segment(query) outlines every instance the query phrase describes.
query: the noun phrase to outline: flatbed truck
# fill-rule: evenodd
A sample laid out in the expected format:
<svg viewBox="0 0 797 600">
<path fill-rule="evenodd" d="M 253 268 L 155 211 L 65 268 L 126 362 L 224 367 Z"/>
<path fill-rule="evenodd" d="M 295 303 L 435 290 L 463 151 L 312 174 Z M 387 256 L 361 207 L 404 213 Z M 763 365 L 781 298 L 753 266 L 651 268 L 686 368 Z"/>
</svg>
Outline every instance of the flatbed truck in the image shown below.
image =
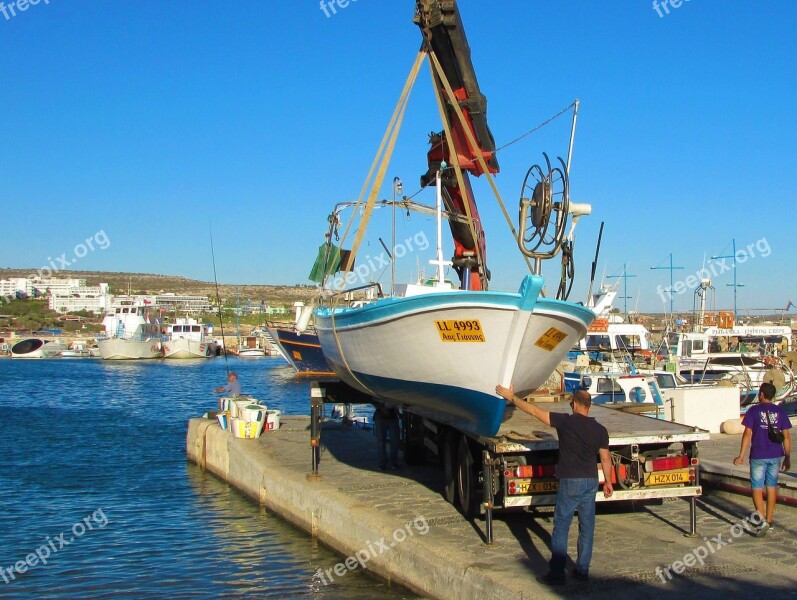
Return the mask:
<svg viewBox="0 0 797 600">
<path fill-rule="evenodd" d="M 494 510 L 523 509 L 554 505 L 558 484 L 555 473 L 558 456 L 558 442 L 556 429 L 510 405 L 496 436 L 484 436 L 460 430 L 402 407 L 402 446 L 405 462 L 410 465 L 425 463 L 431 455 L 438 459 L 441 470 L 441 493 L 448 502 L 458 507 L 467 518 L 485 515 L 487 542 L 492 543 L 492 519 Z M 695 499 L 703 493 L 699 478 L 698 442 L 711 439 L 708 431 L 697 428 L 594 404 L 589 414 L 608 429 L 614 492 L 610 498 L 605 498 L 600 488 L 596 495 L 597 502 L 608 502 L 685 497 L 690 500 L 690 534 L 695 535 L 696 523 Z M 323 402 L 355 403 L 379 401 L 354 390 L 337 380 L 313 382 L 314 417 Z M 569 394 L 532 394 L 527 398 L 550 412 L 570 413 Z M 596 472 L 602 488 L 604 476 L 596 455 Z M 320 422 L 317 429 L 320 438 Z"/>
</svg>

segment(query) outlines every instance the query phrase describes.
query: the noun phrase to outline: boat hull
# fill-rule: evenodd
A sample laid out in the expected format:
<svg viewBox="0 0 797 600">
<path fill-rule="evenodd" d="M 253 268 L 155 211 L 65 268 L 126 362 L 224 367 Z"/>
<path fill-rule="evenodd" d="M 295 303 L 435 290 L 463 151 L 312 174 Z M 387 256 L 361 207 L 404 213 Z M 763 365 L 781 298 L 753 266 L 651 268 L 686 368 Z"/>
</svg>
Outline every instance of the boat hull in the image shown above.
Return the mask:
<svg viewBox="0 0 797 600">
<path fill-rule="evenodd" d="M 244 349 L 239 349 L 237 354 L 239 358 L 262 358 L 266 356 L 266 352 L 264 349 L 256 348 L 246 348 Z"/>
<path fill-rule="evenodd" d="M 90 358 L 91 354 L 89 350 L 72 350 L 68 349 L 61 352 L 60 355 L 63 358 Z"/>
<path fill-rule="evenodd" d="M 268 331 L 276 341 L 281 354 L 290 365 L 296 370 L 298 375 L 307 376 L 334 376 L 334 372 L 325 359 L 317 333 L 309 331 L 304 333 L 298 333 L 293 328 L 285 327 L 269 327 Z"/>
<path fill-rule="evenodd" d="M 60 342 L 46 342 L 43 340 L 33 338 L 20 341 L 12 346 L 10 354 L 11 358 L 20 359 L 30 359 L 53 358 L 58 357 L 63 351 L 67 349 L 66 345 Z"/>
<path fill-rule="evenodd" d="M 387 402 L 412 407 L 415 412 L 466 431 L 494 436 L 504 416 L 506 402 L 495 394 L 495 385 L 513 385 L 517 394 L 524 395 L 542 387 L 570 348 L 585 335 L 595 313 L 580 305 L 538 298 L 544 279 L 529 275 L 518 293 L 453 291 L 431 293 L 403 298 L 382 299 L 359 308 L 317 309 L 315 323 L 324 356 L 336 374 L 350 386 Z"/>
<path fill-rule="evenodd" d="M 132 360 L 153 359 L 162 358 L 163 354 L 161 348 L 161 344 L 159 340 L 152 339 L 146 340 L 130 340 L 118 338 L 111 338 L 98 341 L 100 356 L 103 360 Z"/>
<path fill-rule="evenodd" d="M 162 344 L 163 348 L 164 358 L 171 359 L 184 359 L 209 358 L 216 355 L 215 349 L 215 345 L 204 341 L 192 340 L 184 338 L 176 338 Z"/>
</svg>

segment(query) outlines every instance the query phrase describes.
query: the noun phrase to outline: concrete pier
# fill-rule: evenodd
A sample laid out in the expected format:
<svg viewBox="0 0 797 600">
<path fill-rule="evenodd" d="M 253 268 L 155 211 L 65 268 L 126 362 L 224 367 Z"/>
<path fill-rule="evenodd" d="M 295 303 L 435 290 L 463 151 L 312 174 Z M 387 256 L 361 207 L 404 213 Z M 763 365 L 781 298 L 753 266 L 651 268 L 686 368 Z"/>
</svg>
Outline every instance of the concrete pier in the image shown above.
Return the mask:
<svg viewBox="0 0 797 600">
<path fill-rule="evenodd" d="M 749 460 L 738 466 L 733 464 L 733 458 L 738 456 L 742 435 L 712 434 L 710 442 L 700 444 L 701 472 L 702 485 L 749 496 L 751 495 L 749 476 Z M 793 465 L 790 473 L 779 473 L 778 502 L 797 507 L 797 465 Z M 792 440 L 796 439 L 793 432 Z"/>
<path fill-rule="evenodd" d="M 440 472 L 432 465 L 379 472 L 373 433 L 326 421 L 322 429 L 321 480 L 308 480 L 311 459 L 309 417 L 284 417 L 281 429 L 266 433 L 258 440 L 235 439 L 213 421 L 193 418 L 188 424 L 187 457 L 230 483 L 278 515 L 311 534 L 341 554 L 340 562 L 320 571 L 317 579 L 324 586 L 364 566 L 375 574 L 429 598 L 538 598 L 583 597 L 616 599 L 618 593 L 630 593 L 635 597 L 672 598 L 674 594 L 705 598 L 725 598 L 730 594 L 791 593 L 797 586 L 797 510 L 779 505 L 773 531 L 765 538 L 756 538 L 743 528 L 744 519 L 752 510 L 751 500 L 742 496 L 709 493 L 698 500 L 698 538 L 685 537 L 688 527 L 688 502 L 681 500 L 599 504 L 590 583 L 570 581 L 566 586 L 548 589 L 534 578 L 547 572 L 553 511 L 498 513 L 494 522 L 495 544 L 484 545 L 484 521 L 467 521 L 439 493 Z M 577 523 L 572 524 L 569 556 L 576 557 Z M 707 457 L 713 442 L 701 443 L 701 455 Z"/>
</svg>

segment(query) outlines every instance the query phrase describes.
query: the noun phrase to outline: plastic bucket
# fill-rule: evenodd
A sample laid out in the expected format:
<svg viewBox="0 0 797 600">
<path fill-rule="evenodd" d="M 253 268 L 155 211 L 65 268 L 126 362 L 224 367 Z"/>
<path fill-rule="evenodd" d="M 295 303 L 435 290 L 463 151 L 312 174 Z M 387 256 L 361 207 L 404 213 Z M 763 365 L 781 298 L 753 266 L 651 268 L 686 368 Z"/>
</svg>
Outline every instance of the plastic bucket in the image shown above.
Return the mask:
<svg viewBox="0 0 797 600">
<path fill-rule="evenodd" d="M 232 417 L 238 418 L 242 418 L 242 409 L 252 405 L 263 406 L 264 410 L 266 407 L 261 404 L 261 402 L 253 398 L 248 398 L 244 399 L 233 399 L 232 402 L 231 413 L 232 411 Z"/>
<path fill-rule="evenodd" d="M 215 415 L 221 429 L 225 430 L 229 428 L 230 418 L 230 411 L 223 411 Z"/>
<path fill-rule="evenodd" d="M 231 430 L 234 437 L 242 439 L 252 439 L 259 438 L 262 430 L 261 422 L 247 422 L 241 419 L 235 418 L 231 418 Z"/>
<path fill-rule="evenodd" d="M 219 411 L 231 411 L 233 399 L 228 397 L 219 397 L 218 400 L 218 405 Z"/>
<path fill-rule="evenodd" d="M 242 408 L 239 407 L 239 417 L 245 421 L 250 422 L 263 422 L 266 416 L 267 410 L 265 406 L 254 404 L 250 404 Z"/>
<path fill-rule="evenodd" d="M 268 431 L 279 429 L 280 425 L 280 420 L 282 412 L 278 410 L 268 410 L 265 414 L 266 416 L 264 425 L 263 430 Z"/>
</svg>

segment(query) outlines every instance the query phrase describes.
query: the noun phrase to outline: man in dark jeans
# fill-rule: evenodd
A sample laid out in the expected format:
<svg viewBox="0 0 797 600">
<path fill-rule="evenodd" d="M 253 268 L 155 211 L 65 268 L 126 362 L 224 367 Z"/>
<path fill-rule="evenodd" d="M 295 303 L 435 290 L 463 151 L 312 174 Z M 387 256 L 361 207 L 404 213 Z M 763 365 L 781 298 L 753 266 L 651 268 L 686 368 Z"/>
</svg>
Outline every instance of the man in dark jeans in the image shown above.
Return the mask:
<svg viewBox="0 0 797 600">
<path fill-rule="evenodd" d="M 603 491 L 605 498 L 613 494 L 611 460 L 609 450 L 609 438 L 607 429 L 588 415 L 591 407 L 591 395 L 584 389 L 574 393 L 570 402 L 572 415 L 546 411 L 515 396 L 513 389 L 498 385 L 495 392 L 519 409 L 535 417 L 545 424 L 556 428 L 559 442 L 559 458 L 556 474 L 559 481 L 554 517 L 554 526 L 552 536 L 552 556 L 549 563 L 549 573 L 537 580 L 550 585 L 561 585 L 566 582 L 565 573 L 569 530 L 574 515 L 577 509 L 579 517 L 578 555 L 573 577 L 584 582 L 589 579 L 589 570 L 592 554 L 595 523 L 595 498 L 599 485 L 596 466 L 599 458 L 605 480 Z"/>
</svg>

